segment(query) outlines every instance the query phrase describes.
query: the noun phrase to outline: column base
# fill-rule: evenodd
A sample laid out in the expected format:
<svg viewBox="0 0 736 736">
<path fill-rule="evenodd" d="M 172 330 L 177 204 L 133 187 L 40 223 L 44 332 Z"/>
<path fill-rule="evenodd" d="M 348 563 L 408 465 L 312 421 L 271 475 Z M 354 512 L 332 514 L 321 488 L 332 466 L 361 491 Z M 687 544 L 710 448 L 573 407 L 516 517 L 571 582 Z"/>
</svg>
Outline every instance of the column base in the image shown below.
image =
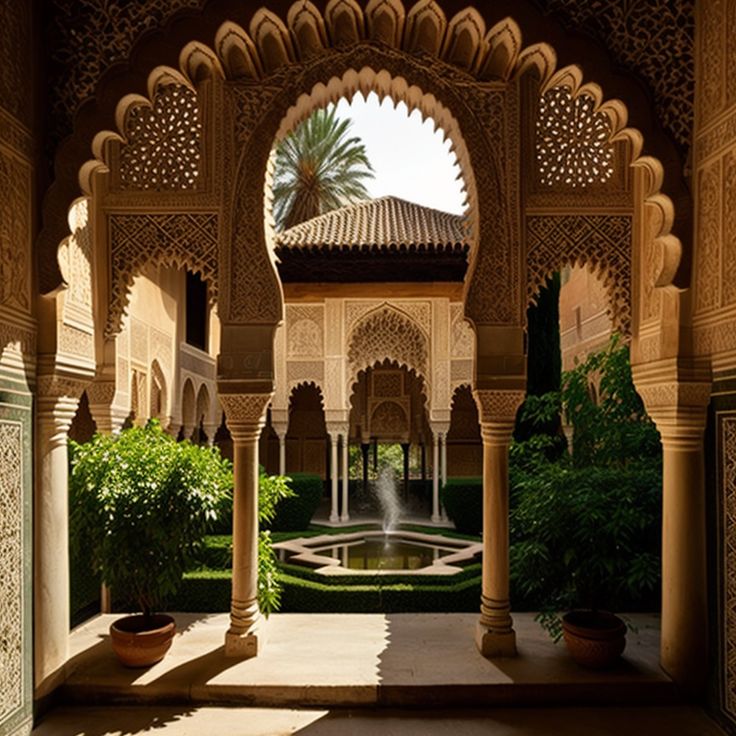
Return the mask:
<svg viewBox="0 0 736 736">
<path fill-rule="evenodd" d="M 248 659 L 256 657 L 259 652 L 259 647 L 263 645 L 263 637 L 262 630 L 257 630 L 256 626 L 252 630 L 246 633 L 241 633 L 228 630 L 225 637 L 225 656 L 231 658 Z"/>
<path fill-rule="evenodd" d="M 517 655 L 515 631 L 513 630 L 501 632 L 494 632 L 480 622 L 478 622 L 476 627 L 475 638 L 476 645 L 481 655 L 486 658 L 505 657 L 513 657 Z"/>
<path fill-rule="evenodd" d="M 442 517 L 438 514 L 432 514 L 431 517 L 431 522 L 434 523 L 438 524 L 442 522 Z"/>
<path fill-rule="evenodd" d="M 329 522 L 334 523 L 336 523 L 340 521 L 340 519 L 339 515 L 335 514 L 330 514 L 329 518 Z"/>
<path fill-rule="evenodd" d="M 350 516 L 347 514 L 340 517 L 340 522 L 344 523 L 350 521 Z"/>
</svg>

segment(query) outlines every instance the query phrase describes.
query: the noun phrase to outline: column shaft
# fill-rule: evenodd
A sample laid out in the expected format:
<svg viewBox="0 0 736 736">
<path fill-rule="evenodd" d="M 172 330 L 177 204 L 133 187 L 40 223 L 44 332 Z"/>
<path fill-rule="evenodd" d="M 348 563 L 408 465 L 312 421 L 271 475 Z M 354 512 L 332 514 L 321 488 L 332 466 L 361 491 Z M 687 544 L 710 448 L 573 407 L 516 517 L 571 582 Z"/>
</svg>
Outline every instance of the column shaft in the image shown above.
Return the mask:
<svg viewBox="0 0 736 736">
<path fill-rule="evenodd" d="M 441 448 L 441 486 L 444 487 L 447 482 L 447 433 L 443 432 L 440 436 Z M 447 515 L 443 505 L 441 505 L 441 516 L 442 520 L 447 520 Z"/>
<path fill-rule="evenodd" d="M 338 503 L 338 435 L 334 433 L 331 437 L 331 461 L 330 465 L 331 483 L 331 509 L 329 518 L 330 522 L 339 522 Z"/>
<path fill-rule="evenodd" d="M 349 509 L 349 442 L 347 433 L 342 435 L 342 511 L 340 519 L 343 523 L 350 520 Z"/>
<path fill-rule="evenodd" d="M 432 469 L 433 475 L 432 512 L 431 521 L 437 523 L 441 521 L 440 511 L 439 494 L 439 437 L 436 431 L 433 435 L 433 465 Z"/>
<path fill-rule="evenodd" d="M 38 435 L 37 439 L 38 477 L 35 485 L 34 532 L 34 672 L 38 695 L 44 695 L 56 686 L 69 654 L 69 636 L 70 624 L 69 599 L 70 583 L 69 579 L 68 474 L 68 431 L 78 404 L 78 399 L 70 397 L 42 397 L 38 400 Z"/>
<path fill-rule="evenodd" d="M 707 583 L 705 531 L 705 498 L 702 441 L 695 446 L 670 440 L 663 433 L 663 504 L 662 561 L 661 663 L 663 668 L 677 683 L 693 693 L 701 692 L 708 670 Z"/>
<path fill-rule="evenodd" d="M 286 438 L 285 434 L 278 434 L 279 448 L 279 475 L 284 476 L 286 473 Z"/>
</svg>

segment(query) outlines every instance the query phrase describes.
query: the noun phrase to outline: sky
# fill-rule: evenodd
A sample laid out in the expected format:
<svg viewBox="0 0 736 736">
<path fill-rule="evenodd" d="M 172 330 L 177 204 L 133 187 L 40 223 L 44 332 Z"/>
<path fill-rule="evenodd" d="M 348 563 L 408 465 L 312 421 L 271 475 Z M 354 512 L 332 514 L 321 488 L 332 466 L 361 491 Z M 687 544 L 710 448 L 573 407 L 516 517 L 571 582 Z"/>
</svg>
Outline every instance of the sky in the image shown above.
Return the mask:
<svg viewBox="0 0 736 736">
<path fill-rule="evenodd" d="M 423 122 L 418 109 L 409 116 L 407 106 L 402 102 L 395 107 L 392 100 L 387 96 L 381 104 L 377 95 L 371 92 L 367 100 L 358 92 L 350 104 L 344 98 L 337 103 L 337 112 L 340 118 L 352 118 L 351 134 L 361 138 L 366 147 L 367 155 L 375 171 L 375 178 L 366 184 L 371 197 L 393 195 L 419 204 L 455 214 L 462 214 L 465 209 L 460 170 L 454 154 L 450 152 L 450 140 L 443 141 L 442 129 L 434 130 L 434 122 L 429 117 Z"/>
</svg>

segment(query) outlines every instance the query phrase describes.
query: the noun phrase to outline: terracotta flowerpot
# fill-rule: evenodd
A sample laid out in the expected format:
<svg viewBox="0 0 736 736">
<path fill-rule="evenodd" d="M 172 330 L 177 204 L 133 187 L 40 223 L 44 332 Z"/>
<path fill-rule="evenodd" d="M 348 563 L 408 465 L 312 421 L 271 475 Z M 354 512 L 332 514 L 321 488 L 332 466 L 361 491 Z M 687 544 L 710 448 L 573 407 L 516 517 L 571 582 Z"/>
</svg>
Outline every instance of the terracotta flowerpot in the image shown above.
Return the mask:
<svg viewBox="0 0 736 736">
<path fill-rule="evenodd" d="M 626 625 L 620 618 L 609 612 L 580 610 L 566 613 L 562 619 L 563 635 L 572 658 L 581 666 L 592 669 L 603 669 L 613 666 L 624 650 L 625 644 Z"/>
<path fill-rule="evenodd" d="M 155 614 L 149 617 L 138 614 L 124 617 L 113 622 L 109 628 L 113 649 L 121 663 L 128 667 L 145 667 L 154 664 L 162 659 L 170 647 L 176 631 L 176 625 L 174 620 L 171 616 L 164 614 Z"/>
</svg>

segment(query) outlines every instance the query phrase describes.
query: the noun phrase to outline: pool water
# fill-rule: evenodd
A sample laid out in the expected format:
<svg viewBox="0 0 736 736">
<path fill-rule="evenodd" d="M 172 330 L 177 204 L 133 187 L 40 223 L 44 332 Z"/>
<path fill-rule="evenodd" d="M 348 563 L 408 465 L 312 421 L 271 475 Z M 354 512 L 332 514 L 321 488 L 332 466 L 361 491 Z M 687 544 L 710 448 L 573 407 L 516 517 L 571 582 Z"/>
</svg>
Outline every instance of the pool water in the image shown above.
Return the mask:
<svg viewBox="0 0 736 736">
<path fill-rule="evenodd" d="M 343 567 L 356 570 L 415 570 L 432 565 L 434 561 L 458 550 L 434 545 L 380 538 L 366 539 L 347 544 L 335 545 L 314 548 L 314 552 L 340 560 Z"/>
</svg>

